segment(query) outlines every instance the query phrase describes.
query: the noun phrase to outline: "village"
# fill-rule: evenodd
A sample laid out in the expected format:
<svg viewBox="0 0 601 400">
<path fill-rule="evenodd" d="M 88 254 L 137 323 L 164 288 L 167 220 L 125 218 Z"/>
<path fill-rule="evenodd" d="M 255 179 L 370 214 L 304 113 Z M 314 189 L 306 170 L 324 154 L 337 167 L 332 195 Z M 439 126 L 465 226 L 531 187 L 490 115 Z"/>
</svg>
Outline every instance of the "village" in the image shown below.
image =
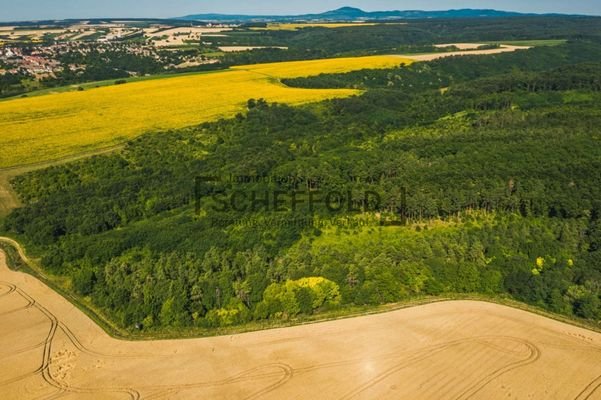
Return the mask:
<svg viewBox="0 0 601 400">
<path fill-rule="evenodd" d="M 56 78 L 59 73 L 66 71 L 76 72 L 85 70 L 87 66 L 85 61 L 91 53 L 107 54 L 119 53 L 154 61 L 166 70 L 191 67 L 218 62 L 214 57 L 208 57 L 196 51 L 200 46 L 210 44 L 202 41 L 204 36 L 232 30 L 234 26 L 218 25 L 177 27 L 163 24 L 150 25 L 146 27 L 132 27 L 125 23 L 113 23 L 99 24 L 80 23 L 60 29 L 42 26 L 35 29 L 14 26 L 0 27 L 0 75 L 12 74 L 37 80 Z M 65 54 L 69 54 L 69 62 L 65 62 Z M 139 74 L 135 71 L 131 71 L 132 77 Z M 80 58 L 80 62 L 72 62 Z"/>
</svg>

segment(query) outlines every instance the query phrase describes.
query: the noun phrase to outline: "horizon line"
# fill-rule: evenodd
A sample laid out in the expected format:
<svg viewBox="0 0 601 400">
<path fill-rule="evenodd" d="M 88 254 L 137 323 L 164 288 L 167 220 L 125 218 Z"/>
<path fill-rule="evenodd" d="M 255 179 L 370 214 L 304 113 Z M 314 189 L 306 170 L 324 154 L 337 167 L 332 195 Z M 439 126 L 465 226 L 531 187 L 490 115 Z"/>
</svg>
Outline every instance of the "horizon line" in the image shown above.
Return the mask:
<svg viewBox="0 0 601 400">
<path fill-rule="evenodd" d="M 510 10 L 491 8 L 460 8 L 438 9 L 427 10 L 423 9 L 403 9 L 385 10 L 367 11 L 361 8 L 348 6 L 327 10 L 320 12 L 308 12 L 300 14 L 262 14 L 242 13 L 238 14 L 213 12 L 205 12 L 195 13 L 172 17 L 115 17 L 109 17 L 105 16 L 101 17 L 69 17 L 61 18 L 10 20 L 0 20 L 0 24 L 21 23 L 49 22 L 72 21 L 97 20 L 117 20 L 121 21 L 132 20 L 176 20 L 184 17 L 198 15 L 234 16 L 251 17 L 298 17 L 306 15 L 318 15 L 347 8 L 359 10 L 367 13 L 390 12 L 441 12 L 471 10 L 478 11 L 495 11 L 499 12 L 520 14 L 524 16 L 556 16 L 579 17 L 601 17 L 601 14 L 577 13 L 572 14 L 563 12 L 525 12 Z M 521 15 L 516 15 L 508 17 L 518 17 Z"/>
</svg>

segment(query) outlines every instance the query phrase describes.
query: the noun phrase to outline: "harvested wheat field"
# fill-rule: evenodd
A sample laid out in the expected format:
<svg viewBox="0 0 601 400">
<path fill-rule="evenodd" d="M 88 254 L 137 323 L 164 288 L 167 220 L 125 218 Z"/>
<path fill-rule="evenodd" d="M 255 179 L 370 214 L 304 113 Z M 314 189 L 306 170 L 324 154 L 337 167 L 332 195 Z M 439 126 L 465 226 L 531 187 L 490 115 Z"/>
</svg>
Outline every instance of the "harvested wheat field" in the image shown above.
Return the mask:
<svg viewBox="0 0 601 400">
<path fill-rule="evenodd" d="M 523 311 L 483 302 L 459 301 L 436 303 L 375 315 L 274 330 L 203 339 L 133 342 L 112 339 L 75 307 L 33 277 L 6 269 L 4 254 L 0 256 L 0 399 L 347 399 L 601 399 L 601 335 Z"/>
<path fill-rule="evenodd" d="M 146 38 L 152 39 L 155 46 L 160 47 L 180 46 L 185 45 L 187 41 L 198 42 L 206 34 L 213 34 L 233 30 L 230 28 L 216 28 L 194 27 L 181 27 L 177 28 L 173 28 L 164 30 L 158 29 L 147 28 L 143 30 Z"/>
<path fill-rule="evenodd" d="M 479 44 L 460 43 L 456 44 L 453 44 L 437 46 L 438 47 L 443 47 L 454 46 L 458 47 L 461 51 L 456 51 L 437 53 L 413 55 L 407 55 L 406 57 L 414 61 L 431 61 L 443 58 L 455 56 L 476 55 L 491 55 L 503 53 L 512 52 L 519 50 L 526 50 L 530 48 L 530 46 L 500 45 L 500 47 L 491 49 L 473 50 L 475 48 L 479 48 Z"/>
<path fill-rule="evenodd" d="M 110 146 L 145 133 L 181 128 L 224 117 L 230 117 L 243 110 L 248 98 L 264 98 L 271 102 L 281 102 L 295 105 L 357 94 L 357 90 L 335 89 L 304 89 L 287 87 L 280 82 L 279 78 L 304 76 L 322 73 L 330 73 L 368 68 L 387 68 L 412 61 L 396 56 L 374 56 L 370 57 L 345 58 L 279 63 L 238 67 L 225 71 L 146 80 L 83 90 L 1 101 L 0 107 L 0 168 L 10 167 L 57 159 Z"/>
</svg>

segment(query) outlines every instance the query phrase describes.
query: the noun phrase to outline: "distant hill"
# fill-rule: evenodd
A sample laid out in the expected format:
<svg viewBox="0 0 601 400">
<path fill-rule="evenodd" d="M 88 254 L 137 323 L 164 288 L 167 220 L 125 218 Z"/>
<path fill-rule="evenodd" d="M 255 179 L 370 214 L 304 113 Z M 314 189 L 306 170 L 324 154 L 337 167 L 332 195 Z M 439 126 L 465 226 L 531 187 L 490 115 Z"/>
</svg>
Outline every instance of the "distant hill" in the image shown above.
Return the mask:
<svg viewBox="0 0 601 400">
<path fill-rule="evenodd" d="M 448 18 L 475 18 L 508 17 L 536 15 L 487 9 L 463 9 L 439 11 L 422 11 L 418 10 L 396 11 L 385 11 L 367 12 L 357 8 L 349 7 L 344 7 L 339 9 L 317 14 L 294 15 L 286 16 L 262 15 L 238 15 L 216 14 L 200 14 L 190 15 L 178 18 L 182 20 L 210 21 L 227 22 L 245 22 L 252 21 L 256 22 L 309 21 L 361 21 L 384 20 L 413 19 Z"/>
</svg>

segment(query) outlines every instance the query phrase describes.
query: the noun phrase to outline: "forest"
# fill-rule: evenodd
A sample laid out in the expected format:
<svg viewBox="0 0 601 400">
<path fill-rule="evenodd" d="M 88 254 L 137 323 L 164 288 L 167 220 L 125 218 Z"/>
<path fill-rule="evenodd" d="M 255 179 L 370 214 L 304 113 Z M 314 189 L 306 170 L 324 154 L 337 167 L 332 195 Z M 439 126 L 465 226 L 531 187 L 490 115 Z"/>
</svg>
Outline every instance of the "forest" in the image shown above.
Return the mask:
<svg viewBox="0 0 601 400">
<path fill-rule="evenodd" d="M 26 89 L 22 83 L 25 78 L 24 74 L 14 73 L 7 73 L 0 76 L 0 98 L 12 96 L 17 95 L 23 93 Z"/>
<path fill-rule="evenodd" d="M 246 111 L 233 118 L 134 139 L 120 152 L 32 172 L 12 180 L 24 205 L 5 218 L 3 230 L 27 245 L 50 273 L 67 278 L 74 293 L 87 298 L 122 328 L 152 330 L 189 327 L 214 328 L 264 320 L 293 320 L 325 311 L 391 303 L 424 296 L 463 294 L 509 297 L 549 311 L 598 324 L 601 319 L 601 99 L 601 40 L 592 37 L 569 40 L 566 44 L 486 57 L 455 57 L 381 71 L 374 70 L 285 81 L 290 85 L 306 87 L 358 87 L 366 90 L 362 95 L 294 108 L 251 98 Z M 354 203 L 360 204 L 366 191 L 379 194 L 377 209 L 339 210 L 305 201 L 292 208 L 287 202 L 278 210 L 264 208 L 219 210 L 214 207 L 215 193 L 267 194 L 277 192 L 285 196 L 297 193 L 348 193 Z M 258 177 L 242 182 L 224 179 L 198 182 L 198 177 Z M 386 224 L 400 215 L 407 219 L 405 225 Z M 294 224 L 295 218 L 326 223 Z M 453 33 L 453 21 L 438 27 Z"/>
<path fill-rule="evenodd" d="M 465 83 L 477 79 L 488 77 L 500 81 L 509 77 L 513 78 L 518 73 L 531 76 L 531 79 L 537 79 L 540 74 L 555 73 L 555 77 L 541 77 L 555 85 L 562 72 L 560 68 L 570 69 L 574 65 L 597 62 L 601 57 L 600 48 L 597 41 L 571 41 L 568 46 L 548 47 L 535 47 L 526 52 L 518 52 L 511 54 L 498 54 L 485 57 L 477 56 L 467 56 L 442 58 L 426 63 L 415 63 L 404 68 L 356 71 L 342 74 L 326 74 L 305 78 L 284 79 L 284 83 L 290 86 L 308 88 L 345 88 L 368 89 L 392 89 L 418 93 L 431 89 L 444 89 L 453 84 Z M 588 79 L 596 80 L 595 74 L 587 74 Z M 519 80 L 524 81 L 524 76 L 520 76 Z"/>
<path fill-rule="evenodd" d="M 271 62 L 302 59 L 381 54 L 398 54 L 446 51 L 432 46 L 438 43 L 485 43 L 499 41 L 507 42 L 536 39 L 594 39 L 600 37 L 601 27 L 601 18 L 593 17 L 550 17 L 529 17 L 482 19 L 441 19 L 412 21 L 401 24 L 395 23 L 356 27 L 345 27 L 333 29 L 316 27 L 306 28 L 294 31 L 279 30 L 260 31 L 249 29 L 234 32 L 222 37 L 212 39 L 212 46 L 284 46 L 289 50 L 267 49 L 260 49 L 247 52 L 226 54 L 222 62 L 227 65 L 250 64 L 260 62 Z"/>
<path fill-rule="evenodd" d="M 157 51 L 156 57 L 128 53 L 124 42 L 112 42 L 109 51 L 100 45 L 85 52 L 69 51 L 61 54 L 58 61 L 65 65 L 86 65 L 85 69 L 73 71 L 67 68 L 53 76 L 46 78 L 34 85 L 28 84 L 26 77 L 15 74 L 0 75 L 0 98 L 21 95 L 40 88 L 51 88 L 74 84 L 124 78 L 149 74 L 177 73 L 224 69 L 232 66 L 285 61 L 385 54 L 406 54 L 444 52 L 453 49 L 434 47 L 436 43 L 478 42 L 493 47 L 496 41 L 505 42 L 539 40 L 594 40 L 601 37 L 601 17 L 545 16 L 541 17 L 530 17 L 416 20 L 405 23 L 384 23 L 371 26 L 342 27 L 338 28 L 310 27 L 297 30 L 256 30 L 254 25 L 244 25 L 221 37 L 211 37 L 209 42 L 203 41 L 187 48 Z M 218 62 L 175 69 L 171 67 L 182 63 L 183 56 L 191 54 L 199 56 L 210 54 Z M 276 46 L 284 48 L 264 48 L 241 52 L 223 53 L 218 49 L 222 46 Z M 33 48 L 31 44 L 17 44 L 29 53 Z"/>
</svg>

